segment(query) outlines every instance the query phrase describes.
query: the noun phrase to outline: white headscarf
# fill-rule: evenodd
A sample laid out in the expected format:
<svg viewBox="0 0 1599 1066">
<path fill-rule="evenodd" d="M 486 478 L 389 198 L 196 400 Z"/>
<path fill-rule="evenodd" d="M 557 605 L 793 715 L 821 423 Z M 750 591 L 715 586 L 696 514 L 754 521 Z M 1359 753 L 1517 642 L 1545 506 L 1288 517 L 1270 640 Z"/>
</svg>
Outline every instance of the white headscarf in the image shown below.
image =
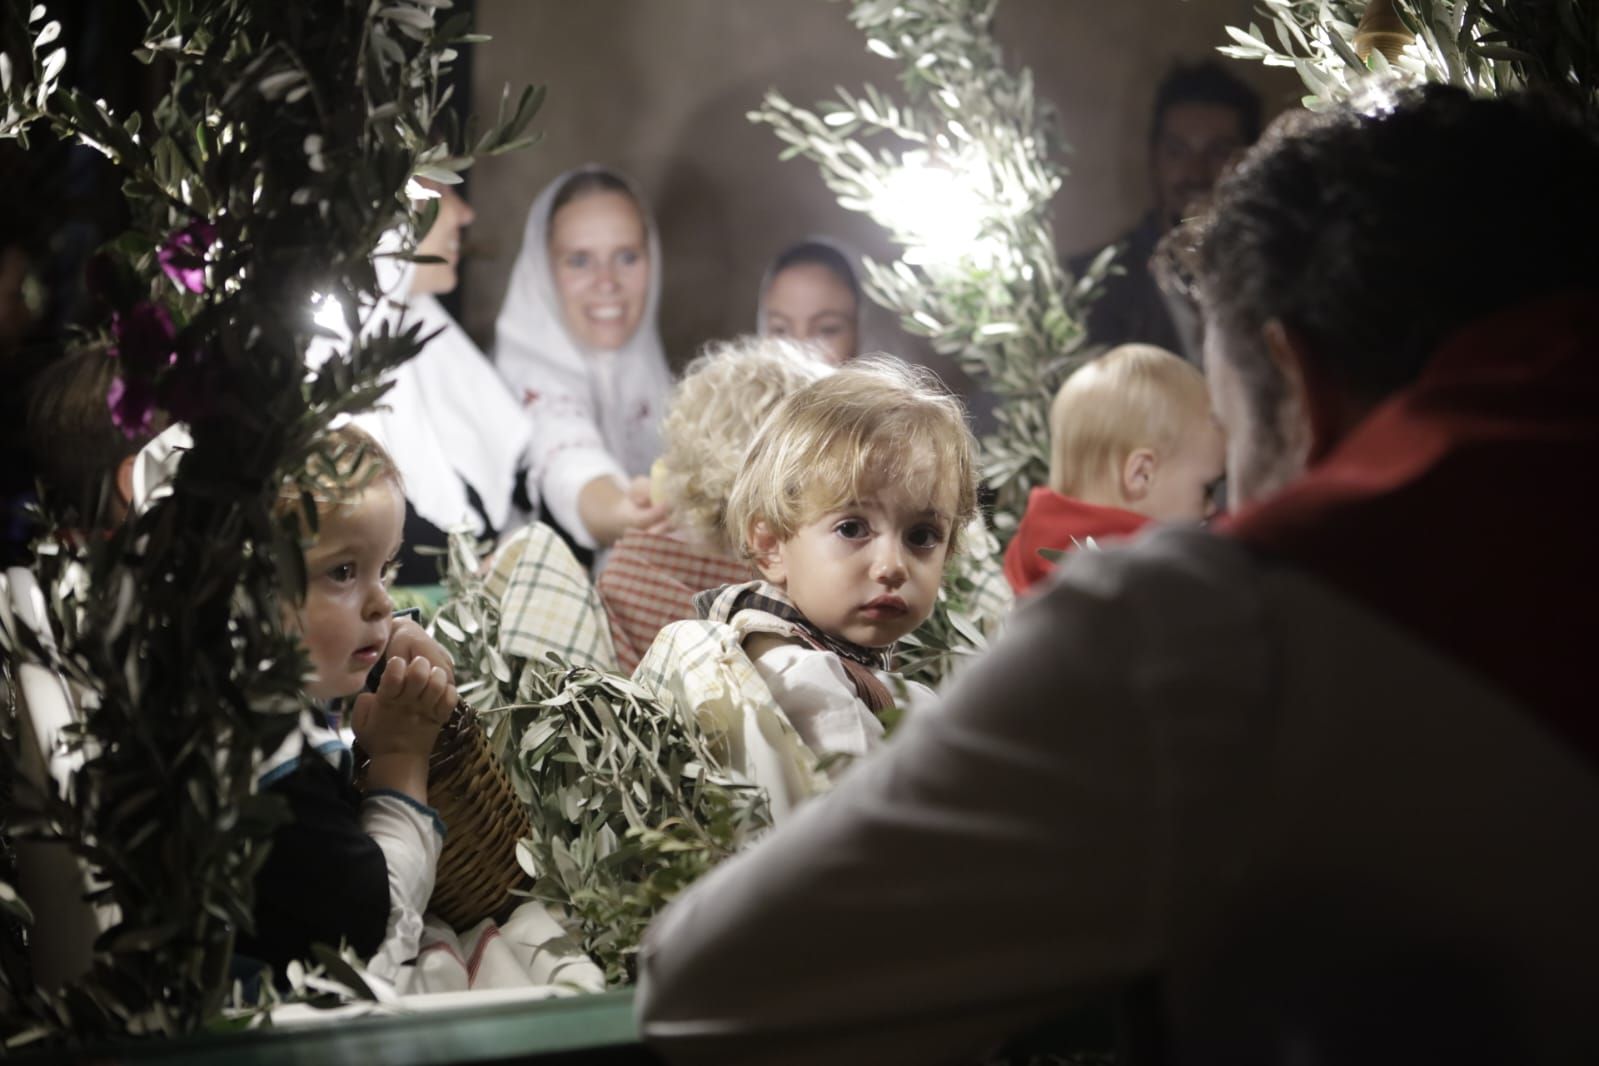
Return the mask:
<svg viewBox="0 0 1599 1066">
<path fill-rule="evenodd" d="M 485 516 L 495 532 L 502 534 L 528 516 L 513 515 L 512 499 L 519 472 L 528 465 L 532 434 L 531 422 L 492 365 L 444 308 L 431 295 L 409 295 L 416 265 L 390 255 L 405 243 L 397 230 L 380 240 L 374 263 L 384 299 L 365 329 L 386 321 L 396 330 L 420 323 L 422 338 L 434 334 L 417 355 L 391 372 L 392 386 L 374 410 L 354 416 L 355 423 L 373 435 L 391 454 L 404 482 L 406 499 L 420 517 L 443 531 L 465 526 L 483 534 L 482 521 L 468 499 L 467 485 L 477 493 Z M 318 315 L 318 321 L 343 334 L 342 315 Z"/>
<path fill-rule="evenodd" d="M 595 545 L 577 510 L 579 490 L 598 477 L 611 476 L 624 486 L 629 477 L 646 474 L 661 451 L 660 425 L 672 384 L 657 326 L 662 267 L 658 232 L 638 190 L 626 177 L 608 168 L 590 165 L 563 174 L 541 191 L 529 212 L 521 248 L 496 325 L 494 364 L 533 419 L 532 473 L 547 506 L 561 526 L 587 548 Z M 554 283 L 549 256 L 550 217 L 556 195 L 573 177 L 600 172 L 625 183 L 643 219 L 648 240 L 649 278 L 645 309 L 633 336 L 615 352 L 587 349 L 568 331 Z"/>
</svg>

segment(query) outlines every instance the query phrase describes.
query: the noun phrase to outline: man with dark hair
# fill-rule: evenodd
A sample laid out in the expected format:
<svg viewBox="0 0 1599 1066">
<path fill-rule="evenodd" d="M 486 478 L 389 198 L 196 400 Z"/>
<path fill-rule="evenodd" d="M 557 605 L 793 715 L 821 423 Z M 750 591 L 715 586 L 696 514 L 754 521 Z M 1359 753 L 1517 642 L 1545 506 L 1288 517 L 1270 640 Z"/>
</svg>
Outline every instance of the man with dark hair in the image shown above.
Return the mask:
<svg viewBox="0 0 1599 1066">
<path fill-rule="evenodd" d="M 1158 86 L 1148 137 L 1150 182 L 1155 205 L 1140 223 L 1116 242 L 1119 247 L 1113 263 L 1119 272 L 1111 275 L 1087 316 L 1090 340 L 1110 346 L 1131 343 L 1151 343 L 1199 361 L 1198 340 L 1186 319 L 1193 317 L 1186 307 L 1172 308 L 1151 273 L 1150 262 L 1162 237 L 1190 211 L 1201 205 L 1230 163 L 1260 135 L 1262 107 L 1258 93 L 1212 61 L 1176 66 Z M 1092 255 L 1072 260 L 1073 272 L 1082 273 L 1093 259 Z"/>
<path fill-rule="evenodd" d="M 1121 549 L 1073 553 L 988 654 L 875 757 L 755 848 L 687 892 L 655 923 L 640 954 L 643 1033 L 680 1062 L 961 1062 L 1103 990 L 1153 989 L 1165 1048 L 1182 1063 L 1599 1063 L 1599 925 L 1592 902 L 1599 897 L 1599 721 L 1588 660 L 1599 568 L 1586 496 L 1599 454 L 1599 138 L 1551 103 L 1438 90 L 1280 123 L 1221 185 L 1199 257 L 1212 387 L 1230 438 L 1229 474 L 1237 515 L 1219 531 L 1165 529 Z"/>
</svg>

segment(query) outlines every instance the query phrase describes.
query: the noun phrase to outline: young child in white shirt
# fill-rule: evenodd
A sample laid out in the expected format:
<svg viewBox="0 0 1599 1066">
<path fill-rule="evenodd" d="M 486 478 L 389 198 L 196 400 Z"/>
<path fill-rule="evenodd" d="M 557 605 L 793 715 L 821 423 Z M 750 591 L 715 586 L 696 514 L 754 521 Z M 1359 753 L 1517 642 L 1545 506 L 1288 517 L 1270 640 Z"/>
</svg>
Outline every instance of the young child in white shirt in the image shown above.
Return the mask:
<svg viewBox="0 0 1599 1066">
<path fill-rule="evenodd" d="M 449 655 L 412 621 L 395 617 L 387 589 L 401 545 L 405 500 L 396 468 L 386 452 L 365 432 L 348 424 L 328 432 L 321 445 L 329 463 L 315 458 L 306 474 L 283 487 L 278 511 L 297 515 L 306 536 L 304 597 L 293 604 L 292 620 L 314 668 L 305 690 L 320 706 L 302 717 L 302 728 L 260 767 L 259 786 L 286 799 L 292 819 L 274 832 L 272 849 L 256 878 L 255 929 L 239 933 L 235 971 L 243 977 L 253 972 L 252 963 L 270 965 L 280 980 L 289 961 L 308 959 L 312 944 L 347 944 L 369 961 L 369 971 L 392 981 L 416 953 L 446 827 L 427 800 L 428 761 L 438 732 L 458 702 Z M 349 724 L 370 759 L 361 791 L 353 783 L 350 753 L 325 706 L 336 700 L 349 700 Z M 382 678 L 372 691 L 363 691 L 370 675 Z"/>
<path fill-rule="evenodd" d="M 862 358 L 792 394 L 773 411 L 750 445 L 726 506 L 729 541 L 741 546 L 765 580 L 704 591 L 694 599 L 702 617 L 729 623 L 800 737 L 819 757 L 867 754 L 880 743 L 885 731 L 878 715 L 895 705 L 915 704 L 930 693 L 889 673 L 893 643 L 919 626 L 932 612 L 948 559 L 958 548 L 959 533 L 976 514 L 975 446 L 960 404 L 931 373 L 886 356 Z"/>
</svg>

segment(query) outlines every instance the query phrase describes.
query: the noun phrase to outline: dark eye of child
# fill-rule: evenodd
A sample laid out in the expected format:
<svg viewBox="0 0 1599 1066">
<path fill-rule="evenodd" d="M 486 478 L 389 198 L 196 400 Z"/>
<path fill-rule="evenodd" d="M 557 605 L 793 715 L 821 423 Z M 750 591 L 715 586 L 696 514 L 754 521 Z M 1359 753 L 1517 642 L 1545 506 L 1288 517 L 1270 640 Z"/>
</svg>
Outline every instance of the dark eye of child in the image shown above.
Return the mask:
<svg viewBox="0 0 1599 1066">
<path fill-rule="evenodd" d="M 847 539 L 857 539 L 866 535 L 867 529 L 865 522 L 854 519 L 849 519 L 839 523 L 836 530 L 839 535 Z"/>
<path fill-rule="evenodd" d="M 334 567 L 328 572 L 330 578 L 339 583 L 343 583 L 354 579 L 355 575 L 355 567 L 353 563 L 343 563 Z"/>
<path fill-rule="evenodd" d="M 928 526 L 914 528 L 910 533 L 908 539 L 911 545 L 918 548 L 930 548 L 938 546 L 943 540 L 942 531 L 936 527 Z"/>
</svg>

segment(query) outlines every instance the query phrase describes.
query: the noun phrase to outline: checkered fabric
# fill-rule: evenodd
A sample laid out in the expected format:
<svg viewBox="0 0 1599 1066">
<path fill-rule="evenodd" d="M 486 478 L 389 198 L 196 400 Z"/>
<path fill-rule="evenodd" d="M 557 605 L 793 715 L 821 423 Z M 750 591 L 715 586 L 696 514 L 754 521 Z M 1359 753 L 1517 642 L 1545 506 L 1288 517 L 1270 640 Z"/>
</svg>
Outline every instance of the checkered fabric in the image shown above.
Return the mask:
<svg viewBox="0 0 1599 1066">
<path fill-rule="evenodd" d="M 816 757 L 802 742 L 741 646 L 743 633 L 728 624 L 698 619 L 674 622 L 662 629 L 633 674 L 634 680 L 699 724 L 724 767 L 766 789 L 774 823 L 780 822 L 795 804 L 830 787 L 827 776 L 817 769 Z"/>
<path fill-rule="evenodd" d="M 540 660 L 552 650 L 568 662 L 612 673 L 619 673 L 607 618 L 585 569 L 578 563 L 558 534 L 544 524 L 534 523 L 517 532 L 496 553 L 485 581 L 489 594 L 498 598 L 501 614 L 499 650 L 504 654 Z"/>
<path fill-rule="evenodd" d="M 615 545 L 595 585 L 610 622 L 610 633 L 622 671 L 633 671 L 661 629 L 672 622 L 697 617 L 690 597 L 701 590 L 749 581 L 755 576 L 749 565 L 668 536 L 636 530 L 629 532 Z"/>
</svg>

